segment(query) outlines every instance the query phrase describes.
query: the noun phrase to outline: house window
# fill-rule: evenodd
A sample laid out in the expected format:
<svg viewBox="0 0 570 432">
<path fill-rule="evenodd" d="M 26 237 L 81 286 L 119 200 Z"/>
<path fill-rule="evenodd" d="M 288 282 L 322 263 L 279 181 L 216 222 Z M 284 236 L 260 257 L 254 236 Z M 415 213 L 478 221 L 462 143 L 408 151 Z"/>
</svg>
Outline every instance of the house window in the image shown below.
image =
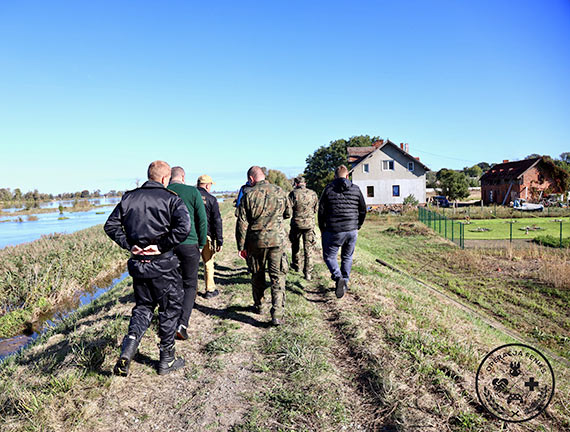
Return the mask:
<svg viewBox="0 0 570 432">
<path fill-rule="evenodd" d="M 368 173 L 369 173 L 369 164 L 364 164 L 363 167 L 363 172 Z"/>
<path fill-rule="evenodd" d="M 398 185 L 394 185 L 392 186 L 393 196 L 395 197 L 399 197 L 400 195 L 400 186 Z"/>
<path fill-rule="evenodd" d="M 367 197 L 374 197 L 374 186 L 367 186 Z"/>
<path fill-rule="evenodd" d="M 383 166 L 383 170 L 394 170 L 394 160 L 383 160 L 382 163 L 383 163 L 382 168 Z"/>
<path fill-rule="evenodd" d="M 414 171 L 414 162 L 408 162 L 408 170 L 410 171 Z"/>
</svg>

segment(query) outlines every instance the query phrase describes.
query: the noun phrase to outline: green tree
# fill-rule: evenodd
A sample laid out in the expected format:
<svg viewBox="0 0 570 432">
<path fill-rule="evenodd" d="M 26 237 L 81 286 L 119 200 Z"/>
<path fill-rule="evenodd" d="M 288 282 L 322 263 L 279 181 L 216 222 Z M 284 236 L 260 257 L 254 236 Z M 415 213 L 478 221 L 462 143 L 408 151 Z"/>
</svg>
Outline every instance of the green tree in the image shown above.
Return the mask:
<svg viewBox="0 0 570 432">
<path fill-rule="evenodd" d="M 468 177 L 474 177 L 478 178 L 482 175 L 483 171 L 481 167 L 479 165 L 475 165 L 471 167 L 465 167 L 463 171 Z"/>
<path fill-rule="evenodd" d="M 541 157 L 541 155 L 534 153 L 532 154 L 531 154 L 525 157 L 525 159 L 532 159 Z"/>
<path fill-rule="evenodd" d="M 442 193 L 450 200 L 455 201 L 469 196 L 469 187 L 467 179 L 463 173 L 451 170 L 443 169 L 438 172 Z"/>
<path fill-rule="evenodd" d="M 13 199 L 16 201 L 21 201 L 22 199 L 22 193 L 20 189 L 19 188 L 15 188 L 13 194 Z"/>
<path fill-rule="evenodd" d="M 429 188 L 437 188 L 437 176 L 436 172 L 432 171 L 428 171 L 426 174 L 426 187 Z"/>
<path fill-rule="evenodd" d="M 267 181 L 280 187 L 285 191 L 288 192 L 292 190 L 292 182 L 287 177 L 284 173 L 278 170 L 269 169 L 266 177 Z"/>
<path fill-rule="evenodd" d="M 319 147 L 313 154 L 308 156 L 306 160 L 307 164 L 304 173 L 306 181 L 308 187 L 315 190 L 319 196 L 324 189 L 326 185 L 334 179 L 334 172 L 335 168 L 341 165 L 345 165 L 350 169 L 347 152 L 347 147 L 355 147 L 370 146 L 380 138 L 366 135 L 352 137 L 348 139 L 340 139 L 331 141 L 329 145 Z"/>
<path fill-rule="evenodd" d="M 560 160 L 568 164 L 570 164 L 570 152 L 564 152 L 560 154 Z"/>
</svg>

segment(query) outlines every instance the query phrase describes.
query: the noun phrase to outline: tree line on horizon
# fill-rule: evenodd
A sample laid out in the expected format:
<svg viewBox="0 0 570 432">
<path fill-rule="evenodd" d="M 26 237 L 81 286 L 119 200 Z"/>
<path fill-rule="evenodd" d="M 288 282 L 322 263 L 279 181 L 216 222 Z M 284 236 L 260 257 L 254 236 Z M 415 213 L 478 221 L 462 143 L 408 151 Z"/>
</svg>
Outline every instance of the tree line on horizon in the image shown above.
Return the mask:
<svg viewBox="0 0 570 432">
<path fill-rule="evenodd" d="M 123 192 L 121 191 L 111 190 L 103 195 L 99 189 L 91 192 L 86 190 L 56 194 L 48 194 L 39 192 L 37 189 L 23 193 L 20 188 L 16 188 L 12 191 L 11 188 L 0 188 L 0 202 L 6 203 L 25 202 L 30 203 L 57 200 L 85 199 L 100 198 L 107 196 L 122 196 Z"/>
</svg>

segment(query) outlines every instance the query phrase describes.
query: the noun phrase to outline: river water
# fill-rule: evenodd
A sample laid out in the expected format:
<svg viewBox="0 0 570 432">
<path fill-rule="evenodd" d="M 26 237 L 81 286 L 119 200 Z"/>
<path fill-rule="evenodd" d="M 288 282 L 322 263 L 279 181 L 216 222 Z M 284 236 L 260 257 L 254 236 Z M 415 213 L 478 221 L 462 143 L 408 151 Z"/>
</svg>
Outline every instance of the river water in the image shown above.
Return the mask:
<svg viewBox="0 0 570 432">
<path fill-rule="evenodd" d="M 43 321 L 33 324 L 38 329 L 31 334 L 21 334 L 10 338 L 0 339 L 0 362 L 5 358 L 17 352 L 29 344 L 50 328 L 57 324 L 66 317 L 73 312 L 79 307 L 90 303 L 112 288 L 127 277 L 128 273 L 124 272 L 103 287 L 93 286 L 86 291 L 78 293 L 74 301 L 71 301 L 62 306 L 57 310 L 52 312 L 49 316 L 44 317 Z"/>
<path fill-rule="evenodd" d="M 68 212 L 64 210 L 63 215 L 56 211 L 52 213 L 42 213 L 33 215 L 38 220 L 28 220 L 28 215 L 14 216 L 10 215 L 0 216 L 0 225 L 0 249 L 9 246 L 14 246 L 21 243 L 30 242 L 38 239 L 43 235 L 55 233 L 72 233 L 95 225 L 104 223 L 113 209 L 114 204 L 121 198 L 108 199 L 104 200 L 100 200 L 101 205 L 108 205 L 83 212 Z M 46 203 L 45 207 L 57 208 L 61 202 Z M 68 219 L 59 219 L 63 217 Z"/>
</svg>

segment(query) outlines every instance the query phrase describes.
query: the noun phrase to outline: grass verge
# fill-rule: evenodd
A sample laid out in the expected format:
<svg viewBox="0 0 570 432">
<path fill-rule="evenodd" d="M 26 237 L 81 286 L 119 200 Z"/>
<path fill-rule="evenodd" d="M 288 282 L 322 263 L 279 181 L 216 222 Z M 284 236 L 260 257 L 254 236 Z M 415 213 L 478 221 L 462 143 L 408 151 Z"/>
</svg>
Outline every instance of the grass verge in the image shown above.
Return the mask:
<svg viewBox="0 0 570 432">
<path fill-rule="evenodd" d="M 32 327 L 32 323 L 42 315 L 48 313 L 60 304 L 73 300 L 77 293 L 88 288 L 99 280 L 103 279 L 110 273 L 116 273 L 116 267 L 123 267 L 129 254 L 110 241 L 99 225 L 71 234 L 56 234 L 45 236 L 36 241 L 0 250 L 0 261 L 2 265 L 0 271 L 0 338 L 12 336 Z"/>
</svg>

